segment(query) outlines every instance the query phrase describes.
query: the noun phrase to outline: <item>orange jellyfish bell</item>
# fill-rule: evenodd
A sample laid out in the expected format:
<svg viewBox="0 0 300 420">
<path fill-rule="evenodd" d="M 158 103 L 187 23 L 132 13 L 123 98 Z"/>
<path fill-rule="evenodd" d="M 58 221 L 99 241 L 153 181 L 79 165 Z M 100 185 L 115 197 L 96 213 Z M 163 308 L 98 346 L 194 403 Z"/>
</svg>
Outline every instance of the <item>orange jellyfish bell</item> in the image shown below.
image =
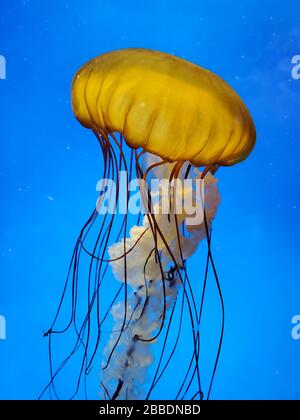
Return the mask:
<svg viewBox="0 0 300 420">
<path fill-rule="evenodd" d="M 128 145 L 132 148 L 142 147 L 146 151 L 150 152 L 169 162 L 188 161 L 197 166 L 229 166 L 244 160 L 248 156 L 255 144 L 255 127 L 249 112 L 241 99 L 229 85 L 214 73 L 180 58 L 161 52 L 144 49 L 124 49 L 103 54 L 90 61 L 79 70 L 73 79 L 72 92 L 73 112 L 82 125 L 101 133 L 109 133 L 118 132 L 123 135 Z"/>
</svg>

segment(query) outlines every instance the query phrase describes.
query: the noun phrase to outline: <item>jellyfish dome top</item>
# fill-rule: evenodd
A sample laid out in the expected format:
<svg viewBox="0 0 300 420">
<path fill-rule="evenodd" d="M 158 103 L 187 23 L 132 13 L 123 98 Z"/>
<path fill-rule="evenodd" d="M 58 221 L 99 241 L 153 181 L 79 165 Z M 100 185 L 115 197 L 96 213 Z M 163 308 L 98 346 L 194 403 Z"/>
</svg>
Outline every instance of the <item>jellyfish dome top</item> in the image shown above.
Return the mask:
<svg viewBox="0 0 300 420">
<path fill-rule="evenodd" d="M 168 399 L 209 399 L 220 353 L 224 329 L 224 302 L 211 248 L 211 228 L 220 200 L 215 173 L 219 167 L 233 165 L 247 158 L 255 144 L 255 127 L 249 112 L 241 99 L 229 85 L 214 73 L 180 58 L 161 52 L 144 49 L 124 49 L 103 54 L 86 63 L 75 75 L 72 86 L 72 103 L 74 114 L 79 122 L 94 133 L 100 146 L 103 160 L 103 173 L 97 205 L 81 230 L 76 242 L 63 292 L 53 323 L 45 334 L 49 339 L 50 381 L 42 392 L 43 397 L 47 390 L 52 398 L 60 398 L 61 385 L 58 379 L 70 364 L 69 376 L 75 375 L 69 398 L 80 397 L 80 391 L 88 398 L 86 379 L 94 367 L 100 374 L 97 391 L 100 398 L 109 400 L 124 399 L 149 399 L 159 396 Z M 209 379 L 203 379 L 201 353 L 202 343 L 201 324 L 209 274 L 211 273 L 218 293 L 221 317 L 219 339 Z M 194 280 L 189 273 L 189 259 L 193 257 L 203 240 L 205 253 L 202 277 L 200 263 Z M 53 354 L 54 339 L 66 336 L 66 354 L 58 364 Z M 138 180 L 139 202 L 138 211 L 133 211 L 132 200 L 137 194 L 131 190 L 132 180 Z M 164 396 L 158 389 L 170 390 Z"/>
<path fill-rule="evenodd" d="M 255 140 L 255 129 L 250 114 L 240 98 L 228 84 L 215 74 L 180 58 L 160 52 L 143 49 L 128 49 L 112 52 L 99 56 L 82 67 L 74 77 L 72 89 L 73 108 L 76 118 L 86 127 L 101 133 L 120 132 L 130 147 L 135 149 L 140 147 L 169 162 L 187 161 L 196 166 L 204 166 L 215 164 L 225 166 L 232 165 L 246 158 L 252 150 Z"/>
</svg>

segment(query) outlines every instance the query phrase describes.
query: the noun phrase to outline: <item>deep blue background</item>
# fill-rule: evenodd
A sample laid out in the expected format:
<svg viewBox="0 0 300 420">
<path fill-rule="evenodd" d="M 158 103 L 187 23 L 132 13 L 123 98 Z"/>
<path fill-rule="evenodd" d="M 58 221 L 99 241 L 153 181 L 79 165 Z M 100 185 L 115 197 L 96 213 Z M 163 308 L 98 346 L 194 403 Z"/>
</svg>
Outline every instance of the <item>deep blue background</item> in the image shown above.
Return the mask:
<svg viewBox="0 0 300 420">
<path fill-rule="evenodd" d="M 300 398 L 300 342 L 291 338 L 291 317 L 300 312 L 299 245 L 300 80 L 291 79 L 291 58 L 300 52 L 300 22 L 298 1 L 266 1 L 144 0 L 5 1 L 0 4 L 0 53 L 7 59 L 7 80 L 0 80 L 0 145 L 1 230 L 0 249 L 0 313 L 7 319 L 7 340 L 0 340 L 0 398 L 36 398 L 48 374 L 46 344 L 42 337 L 43 330 L 49 326 L 61 290 L 75 238 L 96 200 L 95 184 L 101 174 L 101 163 L 98 147 L 92 135 L 82 128 L 73 117 L 70 105 L 70 83 L 74 73 L 85 61 L 103 52 L 124 47 L 147 47 L 173 53 L 215 71 L 235 88 L 249 107 L 257 126 L 257 146 L 247 162 L 235 167 L 222 169 L 218 174 L 222 201 L 214 226 L 214 252 L 226 304 L 226 329 L 223 349 L 212 398 Z"/>
</svg>

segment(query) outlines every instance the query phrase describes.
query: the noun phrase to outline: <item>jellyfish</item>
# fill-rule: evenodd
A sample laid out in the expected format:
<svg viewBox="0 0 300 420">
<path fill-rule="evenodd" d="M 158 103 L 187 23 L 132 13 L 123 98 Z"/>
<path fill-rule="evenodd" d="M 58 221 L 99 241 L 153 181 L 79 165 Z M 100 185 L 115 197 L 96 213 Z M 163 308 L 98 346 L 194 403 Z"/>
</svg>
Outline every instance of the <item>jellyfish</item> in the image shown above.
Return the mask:
<svg viewBox="0 0 300 420">
<path fill-rule="evenodd" d="M 69 367 L 70 399 L 74 398 L 82 392 L 88 398 L 87 378 L 94 368 L 97 372 L 97 393 L 102 400 L 119 400 L 150 399 L 160 395 L 158 389 L 164 381 L 171 378 L 174 395 L 167 395 L 168 399 L 209 399 L 220 355 L 224 329 L 224 301 L 211 247 L 213 221 L 220 202 L 216 173 L 219 168 L 234 165 L 247 158 L 255 145 L 255 127 L 249 112 L 241 99 L 229 85 L 214 73 L 178 57 L 154 50 L 133 48 L 114 51 L 98 56 L 81 67 L 74 77 L 72 87 L 72 105 L 75 116 L 82 126 L 92 131 L 99 145 L 103 167 L 103 176 L 98 185 L 99 196 L 96 205 L 80 232 L 74 248 L 61 298 L 53 322 L 44 335 L 48 338 L 50 369 L 50 379 L 40 396 L 48 392 L 52 398 L 60 398 L 60 387 L 57 379 Z M 202 337 L 201 328 L 209 271 L 213 276 L 218 294 L 222 317 L 218 346 L 209 380 L 205 390 L 201 362 Z M 64 336 L 66 344 L 59 347 L 67 352 L 60 361 L 53 354 L 54 341 Z M 197 260 L 196 276 L 191 276 L 189 261 L 205 249 L 205 260 Z M 138 191 L 132 191 L 132 182 L 137 180 Z"/>
</svg>

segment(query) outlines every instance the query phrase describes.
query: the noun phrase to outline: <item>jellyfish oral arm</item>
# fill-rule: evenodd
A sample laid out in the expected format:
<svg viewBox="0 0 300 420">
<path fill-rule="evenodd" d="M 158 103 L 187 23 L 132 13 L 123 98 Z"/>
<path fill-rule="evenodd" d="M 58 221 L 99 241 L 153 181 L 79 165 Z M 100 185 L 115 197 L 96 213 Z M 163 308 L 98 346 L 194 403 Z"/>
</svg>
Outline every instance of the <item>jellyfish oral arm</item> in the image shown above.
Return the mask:
<svg viewBox="0 0 300 420">
<path fill-rule="evenodd" d="M 182 231 L 178 229 L 178 219 L 183 223 L 187 215 L 176 216 L 172 213 L 167 215 L 157 215 L 149 214 L 145 216 L 142 225 L 133 227 L 130 232 L 131 236 L 113 245 L 109 249 L 112 270 L 116 278 L 123 283 L 127 282 L 126 286 L 132 290 L 127 302 L 121 301 L 114 305 L 111 312 L 114 326 L 108 343 L 105 350 L 105 358 L 102 365 L 101 385 L 109 399 L 142 399 L 149 396 L 161 376 L 160 359 L 158 369 L 147 392 L 144 385 L 149 382 L 148 371 L 154 360 L 153 353 L 153 346 L 166 330 L 166 326 L 171 319 L 171 314 L 176 305 L 179 292 L 184 284 L 184 259 L 190 257 L 195 251 L 200 241 L 206 237 L 204 223 L 198 226 L 186 227 L 190 230 L 188 241 Z M 209 174 L 205 191 L 205 198 L 208 209 L 207 216 L 209 225 L 214 216 L 219 202 L 219 196 L 217 191 L 215 178 Z M 152 230 L 149 226 L 149 220 L 157 226 L 159 238 L 156 242 Z M 194 190 L 189 189 L 187 194 L 194 194 Z M 199 171 L 196 176 L 202 178 Z M 171 172 L 172 165 L 168 164 Z"/>
<path fill-rule="evenodd" d="M 113 400 L 118 399 L 122 400 L 127 399 L 143 399 L 145 396 L 145 390 L 142 385 L 147 381 L 148 369 L 153 362 L 152 347 L 156 342 L 155 335 L 162 321 L 162 316 L 164 304 L 164 294 L 162 290 L 162 283 L 157 279 L 148 281 L 147 292 L 142 285 L 134 291 L 128 300 L 127 315 L 129 319 L 119 340 L 119 334 L 124 314 L 124 303 L 117 303 L 112 310 L 114 321 L 114 331 L 106 348 L 106 362 L 104 362 L 101 381 L 102 386 L 111 391 L 109 396 Z M 168 303 L 168 307 L 172 307 L 175 303 L 177 294 L 176 282 L 169 283 L 166 288 L 166 292 L 169 297 Z M 108 362 L 108 360 L 113 348 L 115 350 Z"/>
</svg>

